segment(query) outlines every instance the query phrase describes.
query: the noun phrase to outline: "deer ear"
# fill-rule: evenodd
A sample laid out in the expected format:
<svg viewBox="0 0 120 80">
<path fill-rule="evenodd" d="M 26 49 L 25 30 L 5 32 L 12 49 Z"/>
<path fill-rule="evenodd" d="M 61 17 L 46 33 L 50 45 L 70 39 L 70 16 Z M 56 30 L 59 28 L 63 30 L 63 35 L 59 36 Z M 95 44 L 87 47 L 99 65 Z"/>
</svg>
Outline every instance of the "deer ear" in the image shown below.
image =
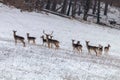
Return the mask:
<svg viewBox="0 0 120 80">
<path fill-rule="evenodd" d="M 13 32 L 18 32 L 14 30 L 13 30 Z"/>
</svg>

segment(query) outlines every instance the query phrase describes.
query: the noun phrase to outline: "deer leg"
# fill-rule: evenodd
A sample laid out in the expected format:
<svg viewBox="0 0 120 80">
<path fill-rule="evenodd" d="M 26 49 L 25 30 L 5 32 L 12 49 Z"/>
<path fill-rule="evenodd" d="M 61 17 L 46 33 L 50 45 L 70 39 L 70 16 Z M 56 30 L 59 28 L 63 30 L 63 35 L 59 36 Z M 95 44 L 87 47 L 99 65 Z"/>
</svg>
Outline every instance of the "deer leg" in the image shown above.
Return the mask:
<svg viewBox="0 0 120 80">
<path fill-rule="evenodd" d="M 33 42 L 35 44 L 36 44 L 34 39 Z"/>
<path fill-rule="evenodd" d="M 79 54 L 80 52 L 79 48 L 78 47 L 77 50 Z"/>
<path fill-rule="evenodd" d="M 47 44 L 48 43 L 43 42 L 43 46 L 44 44 L 46 48 Z"/>
<path fill-rule="evenodd" d="M 80 46 L 79 51 L 80 49 L 80 53 L 82 53 L 82 48 Z"/>
<path fill-rule="evenodd" d="M 88 48 L 88 53 L 91 54 L 90 48 L 89 50 Z"/>
<path fill-rule="evenodd" d="M 59 47 L 59 45 L 58 44 L 55 45 L 56 47 L 57 50 Z"/>
<path fill-rule="evenodd" d="M 94 50 L 96 54 L 97 57 L 98 55 L 98 54 L 96 50 Z"/>
<path fill-rule="evenodd" d="M 57 48 L 59 48 L 59 44 L 57 44 Z"/>
<path fill-rule="evenodd" d="M 52 43 L 50 47 L 53 48 L 53 44 Z"/>
<path fill-rule="evenodd" d="M 43 47 L 44 43 L 44 41 L 42 44 Z"/>
<path fill-rule="evenodd" d="M 30 43 L 30 40 L 28 40 L 28 43 Z"/>
<path fill-rule="evenodd" d="M 50 48 L 50 43 L 48 43 L 48 48 Z"/>
<path fill-rule="evenodd" d="M 82 47 L 81 49 L 81 54 L 82 52 Z"/>
<path fill-rule="evenodd" d="M 25 48 L 25 42 L 23 42 L 24 46 Z"/>
<path fill-rule="evenodd" d="M 107 56 L 108 54 L 108 49 L 106 52 Z"/>
<path fill-rule="evenodd" d="M 17 40 L 15 40 L 15 46 L 17 44 Z"/>
<path fill-rule="evenodd" d="M 26 42 L 22 41 L 23 45 L 23 47 L 25 47 L 25 43 Z"/>
<path fill-rule="evenodd" d="M 75 49 L 75 47 L 73 47 L 73 52 Z"/>
</svg>

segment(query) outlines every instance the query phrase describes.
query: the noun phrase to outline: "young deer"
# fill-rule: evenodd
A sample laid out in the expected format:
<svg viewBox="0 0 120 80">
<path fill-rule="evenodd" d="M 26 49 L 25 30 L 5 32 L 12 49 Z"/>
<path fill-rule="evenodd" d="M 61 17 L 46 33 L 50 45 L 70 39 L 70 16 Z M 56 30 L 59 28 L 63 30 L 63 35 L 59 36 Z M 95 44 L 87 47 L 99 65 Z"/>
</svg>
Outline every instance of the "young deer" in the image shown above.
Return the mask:
<svg viewBox="0 0 120 80">
<path fill-rule="evenodd" d="M 45 40 L 44 35 L 42 35 L 41 38 L 42 38 L 43 44 L 42 44 L 43 46 L 46 42 L 47 44 L 46 38 Z"/>
<path fill-rule="evenodd" d="M 29 33 L 27 33 L 27 39 L 29 44 L 31 40 L 35 45 L 35 39 L 37 38 L 29 36 Z"/>
<path fill-rule="evenodd" d="M 107 55 L 110 47 L 111 47 L 109 43 L 108 46 L 104 47 L 104 53 L 107 53 Z"/>
<path fill-rule="evenodd" d="M 17 44 L 17 41 L 21 41 L 19 42 L 23 43 L 24 48 L 25 46 L 24 37 L 22 37 L 18 35 L 16 35 L 16 32 L 18 31 L 13 31 L 13 35 L 15 40 L 15 44 Z"/>
<path fill-rule="evenodd" d="M 52 36 L 50 36 L 54 33 L 53 32 L 50 34 L 46 34 L 43 30 L 43 32 L 46 36 L 46 41 L 48 45 L 48 48 L 51 48 L 51 45 L 54 44 L 57 50 L 59 47 L 59 43 L 61 43 L 57 40 L 52 39 Z"/>
<path fill-rule="evenodd" d="M 96 53 L 96 57 L 98 55 L 99 47 L 89 45 L 89 41 L 86 41 L 86 45 L 89 53 L 91 53 L 91 51 L 94 51 Z"/>
</svg>

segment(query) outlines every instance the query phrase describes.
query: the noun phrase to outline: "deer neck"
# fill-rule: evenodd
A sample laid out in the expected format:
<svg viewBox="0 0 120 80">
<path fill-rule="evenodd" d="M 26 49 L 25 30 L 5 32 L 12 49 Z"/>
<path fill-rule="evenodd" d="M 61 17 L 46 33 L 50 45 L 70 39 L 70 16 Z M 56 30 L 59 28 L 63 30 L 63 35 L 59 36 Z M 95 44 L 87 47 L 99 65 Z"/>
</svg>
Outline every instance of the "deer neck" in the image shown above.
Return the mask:
<svg viewBox="0 0 120 80">
<path fill-rule="evenodd" d="M 86 44 L 87 48 L 89 46 L 87 41 Z"/>
<path fill-rule="evenodd" d="M 46 37 L 46 41 L 50 40 L 49 39 L 47 35 Z"/>
<path fill-rule="evenodd" d="M 74 45 L 74 41 L 72 41 L 72 45 Z"/>
<path fill-rule="evenodd" d="M 14 36 L 15 38 L 16 34 L 14 31 Z"/>
<path fill-rule="evenodd" d="M 29 37 L 29 34 L 27 34 L 27 37 Z"/>
</svg>

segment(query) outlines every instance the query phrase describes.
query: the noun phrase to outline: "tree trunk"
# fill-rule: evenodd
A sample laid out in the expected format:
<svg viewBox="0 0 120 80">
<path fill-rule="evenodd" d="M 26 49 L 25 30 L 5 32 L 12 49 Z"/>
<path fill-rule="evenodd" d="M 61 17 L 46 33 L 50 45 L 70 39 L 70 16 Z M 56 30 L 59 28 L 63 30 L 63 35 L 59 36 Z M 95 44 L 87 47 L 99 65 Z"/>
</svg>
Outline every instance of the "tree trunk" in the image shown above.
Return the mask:
<svg viewBox="0 0 120 80">
<path fill-rule="evenodd" d="M 70 14 L 70 12 L 72 4 L 72 0 L 70 0 L 68 9 L 67 14 L 68 17 Z"/>
<path fill-rule="evenodd" d="M 92 14 L 95 14 L 96 10 L 97 2 L 97 0 L 94 0 L 93 10 Z"/>
<path fill-rule="evenodd" d="M 98 5 L 97 14 L 97 24 L 101 23 L 100 22 L 100 0 L 98 0 L 98 4 L 97 7 Z"/>
<path fill-rule="evenodd" d="M 47 0 L 47 2 L 46 9 L 50 10 L 51 2 L 51 0 Z"/>
<path fill-rule="evenodd" d="M 64 14 L 66 14 L 67 6 L 67 0 L 64 0 L 62 10 L 61 8 L 61 13 Z"/>
<path fill-rule="evenodd" d="M 90 0 L 86 0 L 85 3 L 84 9 L 84 13 L 83 20 L 87 21 L 88 14 L 90 7 Z"/>
<path fill-rule="evenodd" d="M 79 3 L 79 9 L 78 14 L 80 17 L 81 11 L 81 5 Z"/>
<path fill-rule="evenodd" d="M 74 0 L 74 3 L 72 7 L 72 17 L 75 17 L 76 11 L 76 6 L 77 0 Z"/>
<path fill-rule="evenodd" d="M 52 9 L 52 11 L 55 11 L 56 9 L 57 4 L 57 0 L 53 0 Z"/>
<path fill-rule="evenodd" d="M 108 7 L 108 2 L 106 0 L 105 4 L 104 15 L 107 15 Z"/>
</svg>

